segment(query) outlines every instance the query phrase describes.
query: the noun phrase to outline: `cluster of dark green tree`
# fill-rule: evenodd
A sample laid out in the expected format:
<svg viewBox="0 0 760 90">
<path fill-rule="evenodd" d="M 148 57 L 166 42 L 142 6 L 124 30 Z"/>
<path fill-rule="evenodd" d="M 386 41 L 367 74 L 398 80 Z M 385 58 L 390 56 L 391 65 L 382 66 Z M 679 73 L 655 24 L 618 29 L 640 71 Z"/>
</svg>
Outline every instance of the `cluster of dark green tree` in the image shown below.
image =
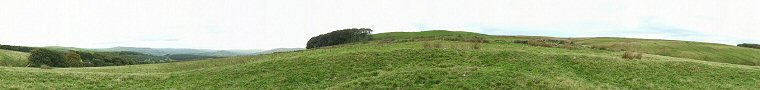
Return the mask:
<svg viewBox="0 0 760 90">
<path fill-rule="evenodd" d="M 334 31 L 328 33 L 313 37 L 307 42 L 307 49 L 316 48 L 322 47 L 349 43 L 356 42 L 367 41 L 372 39 L 371 34 L 372 30 L 368 28 L 349 28 L 351 29 L 346 29 Z"/>
<path fill-rule="evenodd" d="M 30 52 L 34 49 L 36 48 L 30 47 L 19 46 L 7 45 L 0 45 L 0 49 L 10 50 L 15 51 L 26 52 Z"/>
<path fill-rule="evenodd" d="M 142 53 L 132 52 L 84 52 L 71 50 L 60 52 L 62 51 L 57 51 L 46 49 L 39 48 L 31 51 L 31 55 L 28 57 L 30 61 L 29 65 L 35 67 L 43 66 L 43 65 L 47 66 L 56 67 L 89 67 L 108 66 L 129 65 L 138 64 L 138 62 L 134 59 L 119 57 L 119 55 L 131 55 L 138 54 L 142 55 Z"/>
<path fill-rule="evenodd" d="M 739 44 L 736 46 L 751 48 L 760 49 L 760 44 L 756 44 L 746 43 L 742 43 L 744 44 Z"/>
</svg>

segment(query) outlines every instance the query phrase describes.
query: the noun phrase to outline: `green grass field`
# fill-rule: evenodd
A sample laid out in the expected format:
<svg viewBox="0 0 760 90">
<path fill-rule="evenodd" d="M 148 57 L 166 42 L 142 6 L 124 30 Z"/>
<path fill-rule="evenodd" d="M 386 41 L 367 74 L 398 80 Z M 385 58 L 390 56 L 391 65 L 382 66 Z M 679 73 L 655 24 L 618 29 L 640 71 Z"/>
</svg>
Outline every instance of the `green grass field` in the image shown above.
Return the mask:
<svg viewBox="0 0 760 90">
<path fill-rule="evenodd" d="M 0 66 L 6 66 L 17 67 L 21 67 L 25 66 L 28 62 L 27 58 L 29 55 L 29 53 L 20 52 L 0 49 Z"/>
<path fill-rule="evenodd" d="M 429 31 L 427 32 L 414 32 L 377 34 L 375 41 L 362 42 L 294 52 L 278 53 L 254 56 L 234 57 L 209 60 L 124 66 L 46 69 L 15 67 L 0 67 L 0 89 L 709 89 L 760 89 L 760 67 L 756 66 L 736 64 L 727 59 L 705 60 L 683 56 L 671 55 L 641 51 L 647 53 L 642 60 L 622 59 L 623 52 L 612 50 L 602 50 L 587 48 L 573 49 L 542 47 L 506 42 L 494 42 L 479 44 L 468 42 L 444 40 L 439 38 L 460 36 L 467 37 L 484 37 L 492 41 L 506 41 L 543 37 L 518 37 L 492 36 L 463 32 Z M 591 45 L 604 45 L 603 41 L 581 40 Z M 440 47 L 430 48 L 424 46 L 428 44 L 440 44 Z M 734 49 L 730 46 L 723 46 L 730 49 L 713 49 L 716 51 L 745 49 Z M 677 40 L 669 45 L 680 45 Z M 709 54 L 713 53 L 696 53 L 695 55 Z M 690 43 L 701 45 L 709 43 Z"/>
</svg>

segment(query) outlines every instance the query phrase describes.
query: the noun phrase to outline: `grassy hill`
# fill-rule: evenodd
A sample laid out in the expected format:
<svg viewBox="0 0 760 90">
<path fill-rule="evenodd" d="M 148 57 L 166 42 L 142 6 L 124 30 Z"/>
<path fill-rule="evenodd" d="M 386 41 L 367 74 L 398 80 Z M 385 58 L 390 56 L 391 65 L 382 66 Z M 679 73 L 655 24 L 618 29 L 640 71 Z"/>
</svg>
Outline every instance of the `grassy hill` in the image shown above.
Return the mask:
<svg viewBox="0 0 760 90">
<path fill-rule="evenodd" d="M 489 36 L 475 33 L 439 31 L 429 31 L 427 32 L 414 32 L 377 34 L 375 41 L 355 43 L 294 52 L 278 53 L 254 56 L 234 57 L 209 60 L 126 66 L 46 69 L 14 67 L 0 67 L 0 76 L 4 76 L 0 83 L 0 89 L 760 89 L 760 67 L 686 58 L 673 57 L 654 54 L 645 54 L 642 60 L 622 59 L 623 52 L 588 48 L 573 49 L 542 47 L 503 41 L 538 38 L 542 37 L 519 37 Z M 484 43 L 474 43 L 459 39 L 449 39 L 461 37 L 468 38 L 482 37 L 494 42 Z"/>
<path fill-rule="evenodd" d="M 760 49 L 753 49 L 721 44 L 698 42 L 685 41 L 665 40 L 642 39 L 622 38 L 617 38 L 604 37 L 598 38 L 575 39 L 578 41 L 592 46 L 605 48 L 617 51 L 635 51 L 666 56 L 686 58 L 709 61 L 748 65 L 752 65 L 756 66 L 760 65 Z"/>
<path fill-rule="evenodd" d="M 14 51 L 0 49 L 0 66 L 8 66 L 21 67 L 26 65 L 28 61 L 27 58 L 30 54 L 29 53 Z"/>
</svg>

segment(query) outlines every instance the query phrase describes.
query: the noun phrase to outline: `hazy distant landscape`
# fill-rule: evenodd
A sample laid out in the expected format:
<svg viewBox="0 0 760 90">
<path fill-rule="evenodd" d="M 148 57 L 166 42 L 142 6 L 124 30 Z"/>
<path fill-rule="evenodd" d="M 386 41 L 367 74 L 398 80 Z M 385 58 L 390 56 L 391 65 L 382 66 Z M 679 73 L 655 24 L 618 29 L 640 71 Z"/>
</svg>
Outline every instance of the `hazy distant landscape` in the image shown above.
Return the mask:
<svg viewBox="0 0 760 90">
<path fill-rule="evenodd" d="M 642 0 L 630 1 L 608 0 L 315 0 L 0 0 L 0 90 L 574 90 L 760 90 L 760 4 L 760 0 Z"/>
</svg>

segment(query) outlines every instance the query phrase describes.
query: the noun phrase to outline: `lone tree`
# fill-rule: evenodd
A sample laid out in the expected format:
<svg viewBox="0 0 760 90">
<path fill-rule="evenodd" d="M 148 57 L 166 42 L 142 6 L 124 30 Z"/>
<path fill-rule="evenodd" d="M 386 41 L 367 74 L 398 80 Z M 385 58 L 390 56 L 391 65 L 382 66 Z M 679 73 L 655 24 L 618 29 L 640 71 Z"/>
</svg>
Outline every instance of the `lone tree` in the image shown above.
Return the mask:
<svg viewBox="0 0 760 90">
<path fill-rule="evenodd" d="M 316 48 L 322 47 L 349 43 L 356 42 L 372 40 L 371 35 L 372 30 L 368 28 L 349 28 L 351 29 L 346 29 L 334 31 L 329 33 L 318 35 L 320 36 L 312 37 L 307 43 L 307 49 Z"/>
<path fill-rule="evenodd" d="M 54 51 L 46 49 L 35 49 L 31 51 L 31 55 L 28 57 L 30 61 L 30 65 L 34 67 L 38 67 L 42 65 L 45 65 L 55 67 L 66 67 L 69 65 L 66 65 L 66 61 L 63 55 Z"/>
</svg>

